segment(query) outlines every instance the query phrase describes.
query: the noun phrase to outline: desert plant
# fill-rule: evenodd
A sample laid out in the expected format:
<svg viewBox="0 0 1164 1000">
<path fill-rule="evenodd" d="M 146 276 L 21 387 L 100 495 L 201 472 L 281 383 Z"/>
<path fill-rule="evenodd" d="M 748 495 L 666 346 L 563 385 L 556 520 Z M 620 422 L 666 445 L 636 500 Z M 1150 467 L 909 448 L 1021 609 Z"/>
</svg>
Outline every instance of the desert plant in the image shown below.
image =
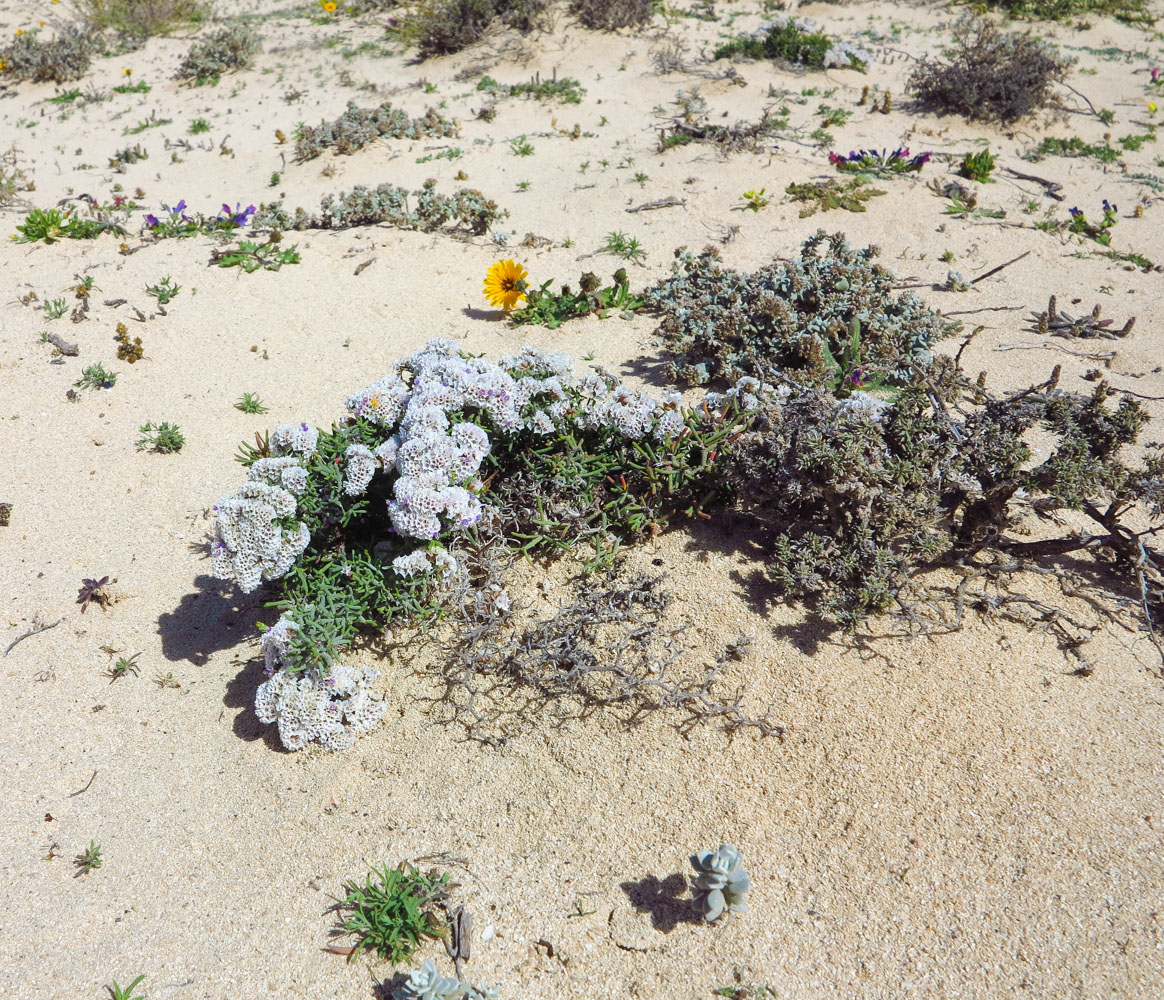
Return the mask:
<svg viewBox="0 0 1164 1000">
<path fill-rule="evenodd" d="M 111 30 L 137 39 L 167 34 L 176 29 L 200 24 L 208 14 L 208 4 L 203 0 L 73 0 L 73 5 L 92 30 Z"/>
<path fill-rule="evenodd" d="M 76 856 L 73 863 L 77 869 L 74 877 L 78 877 L 89 873 L 103 866 L 102 850 L 100 845 L 92 840 L 86 850 Z"/>
<path fill-rule="evenodd" d="M 1005 33 L 988 20 L 967 13 L 953 28 L 953 43 L 948 61 L 923 56 L 909 78 L 909 85 L 923 108 L 945 114 L 957 114 L 967 119 L 1009 124 L 1057 103 L 1052 86 L 1065 75 L 1069 63 L 1042 41 L 1027 34 Z"/>
<path fill-rule="evenodd" d="M 277 242 L 269 241 L 263 244 L 252 240 L 240 240 L 237 245 L 212 249 L 210 264 L 225 268 L 237 266 L 248 274 L 257 270 L 278 271 L 283 265 L 298 263 L 302 260 L 296 244 L 289 247 L 280 247 Z"/>
<path fill-rule="evenodd" d="M 117 382 L 118 372 L 106 371 L 101 363 L 96 363 L 86 367 L 83 371 L 80 379 L 74 383 L 75 387 L 86 389 L 110 389 Z"/>
<path fill-rule="evenodd" d="M 241 398 L 234 405 L 236 409 L 248 414 L 260 414 L 268 412 L 268 408 L 263 403 L 256 393 L 244 392 Z"/>
<path fill-rule="evenodd" d="M 222 28 L 202 39 L 194 42 L 175 74 L 176 79 L 198 86 L 217 83 L 223 73 L 249 68 L 261 47 L 261 39 L 254 30 L 244 24 L 233 24 Z"/>
<path fill-rule="evenodd" d="M 119 229 L 117 225 L 97 219 L 81 217 L 75 209 L 71 208 L 62 212 L 59 208 L 43 209 L 32 208 L 28 213 L 22 223 L 17 226 L 16 243 L 26 243 L 42 241 L 50 244 L 61 238 L 80 239 L 93 239 L 106 231 Z"/>
<path fill-rule="evenodd" d="M 109 1000 L 146 1000 L 144 994 L 139 996 L 135 992 L 137 988 L 145 979 L 145 974 L 141 974 L 131 981 L 127 987 L 122 987 L 115 981 L 112 986 L 107 987 L 110 995 Z"/>
<path fill-rule="evenodd" d="M 596 30 L 614 30 L 631 27 L 639 27 L 649 23 L 654 14 L 655 10 L 650 0 L 571 0 L 570 11 L 584 26 Z"/>
<path fill-rule="evenodd" d="M 165 421 L 155 426 L 152 422 L 148 422 L 139 428 L 139 432 L 142 436 L 137 443 L 137 450 L 150 450 L 157 453 L 164 454 L 175 453 L 181 450 L 185 443 L 185 439 L 177 425 Z"/>
<path fill-rule="evenodd" d="M 97 48 L 96 38 L 83 28 L 76 26 L 63 26 L 50 40 L 43 40 L 38 29 L 20 33 L 7 45 L 0 48 L 0 75 L 19 80 L 60 83 L 81 78 L 88 70 L 92 56 Z"/>
<path fill-rule="evenodd" d="M 733 381 L 743 376 L 764 376 L 774 366 L 809 385 L 828 385 L 835 381 L 835 360 L 843 357 L 851 342 L 854 321 L 859 321 L 863 361 L 905 379 L 909 370 L 877 359 L 929 358 L 931 346 L 957 328 L 929 309 L 913 293 L 893 294 L 894 276 L 876 263 L 877 247 L 853 251 L 842 236 L 818 232 L 803 244 L 799 258 L 787 264 L 773 263 L 749 275 L 723 266 L 718 249 L 709 247 L 697 254 L 684 250 L 677 252 L 672 274 L 642 294 L 646 305 L 660 314 L 658 333 L 670 357 L 673 377 L 697 384 L 719 379 Z"/>
<path fill-rule="evenodd" d="M 458 52 L 481 39 L 496 20 L 525 34 L 544 26 L 548 0 L 434 0 L 424 6 L 404 24 L 401 33 L 407 39 L 415 39 L 422 57 Z"/>
<path fill-rule="evenodd" d="M 966 154 L 959 166 L 958 172 L 961 177 L 981 183 L 991 182 L 991 174 L 995 166 L 995 158 L 987 148 L 979 151 Z"/>
<path fill-rule="evenodd" d="M 856 176 L 843 183 L 832 178 L 817 182 L 791 183 L 785 189 L 787 195 L 795 202 L 803 203 L 798 213 L 800 218 L 810 217 L 818 212 L 842 209 L 852 212 L 866 212 L 866 202 L 876 196 L 885 195 L 884 191 L 871 187 L 863 177 Z"/>
<path fill-rule="evenodd" d="M 329 122 L 323 122 L 317 127 L 301 126 L 296 137 L 296 158 L 301 162 L 319 156 L 325 149 L 332 148 L 336 153 L 348 155 L 357 151 L 378 137 L 414 139 L 424 137 L 452 137 L 457 135 L 458 129 L 455 123 L 446 119 L 430 107 L 423 117 L 411 119 L 402 111 L 386 102 L 375 108 L 362 109 L 350 102 L 343 115 Z"/>
<path fill-rule="evenodd" d="M 881 176 L 919 172 L 932 157 L 928 152 L 911 156 L 909 147 L 901 147 L 890 152 L 886 149 L 879 151 L 862 149 L 858 151 L 851 150 L 847 157 L 833 152 L 829 152 L 829 162 L 841 173 L 867 174 Z"/>
<path fill-rule="evenodd" d="M 738 850 L 730 845 L 723 843 L 717 851 L 707 851 L 691 856 L 690 861 L 697 874 L 692 878 L 693 908 L 702 915 L 707 922 L 714 922 L 726 913 L 745 913 L 748 908 L 744 898 L 751 885 L 749 876 L 743 868 Z"/>
<path fill-rule="evenodd" d="M 529 289 L 526 293 L 526 304 L 524 308 L 511 312 L 510 317 L 514 325 L 544 325 L 553 330 L 567 319 L 593 314 L 605 319 L 614 310 L 629 313 L 641 307 L 642 301 L 632 293 L 625 269 L 620 268 L 614 273 L 610 286 L 602 287 L 598 277 L 590 272 L 584 273 L 579 280 L 579 292 L 574 292 L 566 284 L 556 293 L 551 290 L 552 280 L 545 281 L 539 288 Z"/>
<path fill-rule="evenodd" d="M 434 871 L 426 874 L 405 863 L 396 868 L 373 869 L 362 886 L 357 881 L 345 884 L 346 897 L 335 909 L 346 913 L 335 933 L 356 935 L 353 957 L 371 949 L 394 965 L 408 961 L 424 939 L 440 937 L 445 926 L 434 910 L 434 904 L 448 897 L 449 879 L 447 873 L 438 874 Z"/>
<path fill-rule="evenodd" d="M 837 42 L 808 20 L 780 16 L 750 34 L 740 35 L 716 47 L 713 58 L 740 56 L 750 59 L 768 59 L 818 70 L 832 67 L 864 69 L 873 58 L 871 54 L 846 42 Z"/>
<path fill-rule="evenodd" d="M 496 989 L 480 987 L 463 981 L 455 977 L 441 977 L 437 971 L 434 963 L 431 959 L 425 961 L 420 967 L 412 972 L 402 985 L 392 993 L 393 1000 L 498 1000 Z"/>
<path fill-rule="evenodd" d="M 1155 19 L 1144 0 L 985 0 L 984 7 L 1001 10 L 1012 17 L 1061 21 L 1082 20 L 1090 16 L 1109 16 L 1126 23 L 1144 27 L 1152 26 Z"/>
</svg>

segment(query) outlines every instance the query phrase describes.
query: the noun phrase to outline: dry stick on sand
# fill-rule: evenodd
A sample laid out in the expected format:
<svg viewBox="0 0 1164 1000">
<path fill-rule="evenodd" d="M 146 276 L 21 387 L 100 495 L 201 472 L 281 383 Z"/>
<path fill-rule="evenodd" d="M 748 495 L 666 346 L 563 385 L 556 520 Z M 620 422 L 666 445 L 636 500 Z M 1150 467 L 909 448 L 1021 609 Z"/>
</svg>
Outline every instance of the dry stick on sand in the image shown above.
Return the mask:
<svg viewBox="0 0 1164 1000">
<path fill-rule="evenodd" d="M 25 639 L 55 627 L 64 621 L 64 617 L 50 624 L 34 628 L 17 637 L 7 648 L 4 655 L 7 656 L 16 645 Z"/>
<path fill-rule="evenodd" d="M 660 209 L 672 207 L 681 207 L 686 205 L 686 200 L 671 196 L 664 198 L 645 203 L 625 210 L 628 213 L 634 213 L 643 211 Z"/>
<path fill-rule="evenodd" d="M 77 345 L 65 340 L 59 335 L 55 333 L 51 333 L 45 335 L 45 341 L 55 346 L 61 355 L 73 357 L 77 356 L 79 352 Z"/>
</svg>

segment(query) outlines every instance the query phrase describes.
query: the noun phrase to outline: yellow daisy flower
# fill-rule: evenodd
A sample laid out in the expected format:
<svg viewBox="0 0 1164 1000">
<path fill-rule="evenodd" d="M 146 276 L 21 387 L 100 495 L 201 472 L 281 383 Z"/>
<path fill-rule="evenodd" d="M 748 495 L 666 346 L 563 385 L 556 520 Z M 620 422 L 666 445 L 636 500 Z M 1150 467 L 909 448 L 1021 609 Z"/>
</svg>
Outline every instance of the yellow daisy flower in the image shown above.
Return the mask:
<svg viewBox="0 0 1164 1000">
<path fill-rule="evenodd" d="M 525 299 L 525 279 L 528 275 L 525 269 L 513 260 L 502 260 L 491 266 L 487 272 L 483 291 L 492 306 L 500 306 L 508 313 L 519 300 Z"/>
<path fill-rule="evenodd" d="M 324 11 L 328 13 L 333 13 L 337 8 L 337 4 L 331 0 L 322 0 L 321 6 Z"/>
<path fill-rule="evenodd" d="M 133 72 L 131 68 L 123 68 L 123 75 L 127 77 L 131 76 Z"/>
</svg>

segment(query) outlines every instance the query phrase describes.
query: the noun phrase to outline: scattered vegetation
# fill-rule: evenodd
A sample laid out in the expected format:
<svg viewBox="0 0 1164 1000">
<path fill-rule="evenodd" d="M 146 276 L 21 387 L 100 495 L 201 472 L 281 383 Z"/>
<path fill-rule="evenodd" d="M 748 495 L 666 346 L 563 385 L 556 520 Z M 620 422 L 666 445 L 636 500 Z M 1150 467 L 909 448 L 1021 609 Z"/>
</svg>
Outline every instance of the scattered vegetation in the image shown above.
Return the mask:
<svg viewBox="0 0 1164 1000">
<path fill-rule="evenodd" d="M 1097 303 L 1091 313 L 1076 318 L 1065 312 L 1060 312 L 1057 308 L 1057 296 L 1051 295 L 1046 311 L 1033 314 L 1030 318 L 1035 332 L 1062 337 L 1092 339 L 1096 338 L 1113 339 L 1122 339 L 1130 334 L 1135 324 L 1135 316 L 1130 317 L 1121 328 L 1113 329 L 1114 319 L 1101 319 L 1101 306 Z"/>
<path fill-rule="evenodd" d="M 240 240 L 237 245 L 212 249 L 210 263 L 224 268 L 237 266 L 247 273 L 252 273 L 257 270 L 278 271 L 285 264 L 299 263 L 301 258 L 296 245 L 284 248 L 279 246 L 277 240 L 261 243 L 251 240 Z"/>
<path fill-rule="evenodd" d="M 586 27 L 595 30 L 613 31 L 623 28 L 635 28 L 648 24 L 653 17 L 655 9 L 650 0 L 571 0 L 569 11 Z"/>
<path fill-rule="evenodd" d="M 244 392 L 241 398 L 234 405 L 236 409 L 248 414 L 260 414 L 268 412 L 268 408 L 264 405 L 256 393 Z"/>
<path fill-rule="evenodd" d="M 967 179 L 981 183 L 991 183 L 991 175 L 995 166 L 995 158 L 987 148 L 983 150 L 966 154 L 959 165 L 958 174 Z"/>
<path fill-rule="evenodd" d="M 839 172 L 883 176 L 920 172 L 926 163 L 930 162 L 932 156 L 928 152 L 911 156 L 909 147 L 902 147 L 890 152 L 886 149 L 850 151 L 847 157 L 830 151 L 829 160 Z"/>
<path fill-rule="evenodd" d="M 64 211 L 58 208 L 42 209 L 33 208 L 26 215 L 24 221 L 16 226 L 17 232 L 14 240 L 19 243 L 30 243 L 42 240 L 50 244 L 62 238 L 77 239 L 95 239 L 104 232 L 111 230 L 117 231 L 119 226 L 91 217 L 82 217 L 76 209 L 71 208 Z"/>
<path fill-rule="evenodd" d="M 602 251 L 632 262 L 641 263 L 646 254 L 637 238 L 632 237 L 620 231 L 613 231 L 606 236 Z"/>
<path fill-rule="evenodd" d="M 86 367 L 83 371 L 80 379 L 74 383 L 75 387 L 85 389 L 110 389 L 117 382 L 118 372 L 106 371 L 101 363 L 96 363 Z"/>
<path fill-rule="evenodd" d="M 556 100 L 564 104 L 579 104 L 582 97 L 586 92 L 578 80 L 571 77 L 564 77 L 558 80 L 556 74 L 549 80 L 543 82 L 537 74 L 530 81 L 507 85 L 501 84 L 489 76 L 482 76 L 476 87 L 477 91 L 501 96 L 518 97 L 530 97 L 540 100 Z"/>
<path fill-rule="evenodd" d="M 1042 41 L 1028 34 L 1005 33 L 989 20 L 968 13 L 954 26 L 953 41 L 947 60 L 937 60 L 924 55 L 909 78 L 909 87 L 917 96 L 922 107 L 943 114 L 957 114 L 967 119 L 1011 124 L 1039 110 L 1058 105 L 1052 86 L 1066 74 L 1069 63 Z"/>
<path fill-rule="evenodd" d="M 130 674 L 136 675 L 140 672 L 136 662 L 142 653 L 139 652 L 130 657 L 119 657 L 117 661 L 111 664 L 105 672 L 106 676 L 110 677 L 110 683 Z"/>
<path fill-rule="evenodd" d="M 526 34 L 544 25 L 548 5 L 547 0 L 435 0 L 405 22 L 400 31 L 405 40 L 415 40 L 422 57 L 458 52 L 481 39 L 495 21 Z"/>
<path fill-rule="evenodd" d="M 575 292 L 567 285 L 562 285 L 558 293 L 551 291 L 552 280 L 545 281 L 540 287 L 526 291 L 526 306 L 509 314 L 514 325 L 543 325 L 551 329 L 557 328 L 564 320 L 594 314 L 605 319 L 612 311 L 631 312 L 642 306 L 642 300 L 632 295 L 626 270 L 620 267 L 615 273 L 609 286 L 603 287 L 597 276 L 591 272 L 584 273 L 579 280 L 579 291 Z"/>
<path fill-rule="evenodd" d="M 1092 16 L 1111 17 L 1129 24 L 1150 28 L 1155 19 L 1147 7 L 1146 0 L 985 0 L 984 6 L 990 9 L 998 9 L 1015 18 L 1067 21 L 1082 20 Z"/>
<path fill-rule="evenodd" d="M 176 29 L 196 26 L 206 18 L 208 4 L 203 0 L 73 0 L 75 7 L 92 30 L 109 30 L 137 39 L 168 34 Z"/>
<path fill-rule="evenodd" d="M 151 286 L 146 286 L 146 292 L 155 297 L 159 305 L 163 306 L 167 304 L 175 298 L 181 289 L 181 286 L 174 284 L 169 276 L 165 276 L 158 284 Z"/>
</svg>

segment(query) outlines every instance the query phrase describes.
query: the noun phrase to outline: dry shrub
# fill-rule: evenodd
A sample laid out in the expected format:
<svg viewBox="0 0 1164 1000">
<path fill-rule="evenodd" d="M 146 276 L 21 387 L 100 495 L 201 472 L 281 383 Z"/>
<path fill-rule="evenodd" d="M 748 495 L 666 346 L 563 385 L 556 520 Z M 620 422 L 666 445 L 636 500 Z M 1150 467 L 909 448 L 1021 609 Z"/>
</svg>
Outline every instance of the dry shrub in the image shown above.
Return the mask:
<svg viewBox="0 0 1164 1000">
<path fill-rule="evenodd" d="M 626 27 L 637 27 L 647 24 L 653 16 L 653 9 L 649 0 L 573 0 L 570 6 L 570 10 L 584 26 L 596 30 L 614 30 Z"/>
<path fill-rule="evenodd" d="M 1010 124 L 1041 109 L 1056 105 L 1053 84 L 1064 76 L 1069 64 L 1044 42 L 1027 34 L 1005 33 L 988 20 L 967 14 L 955 26 L 950 62 L 924 57 L 910 77 L 909 86 L 924 108 L 944 114 L 957 114 L 967 119 Z"/>
</svg>

